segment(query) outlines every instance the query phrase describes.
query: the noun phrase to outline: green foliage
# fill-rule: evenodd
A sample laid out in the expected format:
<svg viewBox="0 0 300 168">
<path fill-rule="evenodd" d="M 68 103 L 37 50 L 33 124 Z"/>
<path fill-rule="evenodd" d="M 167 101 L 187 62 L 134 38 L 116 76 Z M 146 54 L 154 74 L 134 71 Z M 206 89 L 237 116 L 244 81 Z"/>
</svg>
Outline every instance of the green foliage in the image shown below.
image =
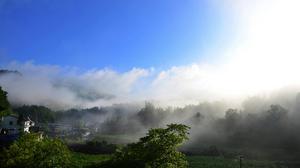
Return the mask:
<svg viewBox="0 0 300 168">
<path fill-rule="evenodd" d="M 50 167 L 70 167 L 70 159 L 71 157 L 70 152 L 66 146 L 58 139 L 40 138 L 38 134 L 25 134 L 18 140 L 13 143 L 8 149 L 4 149 L 1 155 L 1 167 L 19 167 L 32 168 L 41 167 L 45 168 Z"/>
<path fill-rule="evenodd" d="M 185 125 L 181 124 L 170 124 L 166 129 L 161 128 L 151 129 L 145 137 L 141 138 L 139 142 L 130 144 L 125 147 L 118 150 L 116 152 L 113 159 L 114 163 L 114 167 L 124 167 L 139 168 L 143 167 L 148 168 L 185 168 L 188 164 L 185 158 L 185 155 L 178 151 L 177 152 L 177 147 L 183 143 L 184 141 L 188 139 L 187 135 L 188 133 L 189 127 Z"/>
<path fill-rule="evenodd" d="M 0 117 L 3 116 L 7 115 L 12 113 L 12 111 L 9 103 L 7 99 L 7 92 L 3 90 L 2 89 L 0 85 Z"/>
</svg>

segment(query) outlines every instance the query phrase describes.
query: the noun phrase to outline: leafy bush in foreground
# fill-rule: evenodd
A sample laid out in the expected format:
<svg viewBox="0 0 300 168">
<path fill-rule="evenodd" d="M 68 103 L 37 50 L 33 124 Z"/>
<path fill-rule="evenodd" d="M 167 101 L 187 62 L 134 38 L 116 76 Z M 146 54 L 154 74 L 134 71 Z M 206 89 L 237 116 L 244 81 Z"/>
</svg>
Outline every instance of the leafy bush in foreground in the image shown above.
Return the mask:
<svg viewBox="0 0 300 168">
<path fill-rule="evenodd" d="M 179 124 L 170 124 L 166 129 L 160 128 L 150 129 L 146 137 L 141 138 L 139 142 L 130 144 L 125 147 L 120 149 L 114 154 L 113 163 L 112 167 L 119 167 L 142 168 L 142 167 L 149 168 L 186 168 L 188 164 L 186 160 L 185 155 L 177 150 L 177 147 L 183 143 L 183 142 L 189 138 L 187 136 L 189 127 L 185 125 Z"/>
<path fill-rule="evenodd" d="M 4 150 L 0 156 L 1 162 L 1 167 L 28 167 L 32 168 L 39 167 L 69 167 L 71 162 L 70 159 L 71 157 L 70 152 L 68 149 L 60 140 L 56 139 L 45 138 L 41 138 L 36 134 L 25 134 L 18 140 L 13 143 L 9 148 Z"/>
</svg>

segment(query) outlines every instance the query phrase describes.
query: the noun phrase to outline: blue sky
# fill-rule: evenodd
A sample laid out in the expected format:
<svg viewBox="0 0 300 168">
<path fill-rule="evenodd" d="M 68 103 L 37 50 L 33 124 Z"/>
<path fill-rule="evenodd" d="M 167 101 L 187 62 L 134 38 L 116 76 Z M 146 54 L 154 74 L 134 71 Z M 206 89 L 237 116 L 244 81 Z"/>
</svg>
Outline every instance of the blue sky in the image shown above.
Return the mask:
<svg viewBox="0 0 300 168">
<path fill-rule="evenodd" d="M 205 53 L 222 48 L 230 38 L 230 21 L 222 12 L 206 0 L 130 0 L 126 1 L 120 0 L 90 0 L 86 1 L 78 0 L 28 0 L 24 1 L 10 0 L 3 0 L 0 4 L 0 61 L 5 62 L 16 61 L 20 62 L 33 61 L 37 64 L 45 64 L 77 67 L 84 70 L 107 67 L 119 71 L 127 71 L 134 67 L 147 68 L 154 67 L 160 69 L 164 69 L 174 66 L 189 64 L 200 61 L 204 59 L 209 60 L 214 58 L 205 58 Z"/>
</svg>

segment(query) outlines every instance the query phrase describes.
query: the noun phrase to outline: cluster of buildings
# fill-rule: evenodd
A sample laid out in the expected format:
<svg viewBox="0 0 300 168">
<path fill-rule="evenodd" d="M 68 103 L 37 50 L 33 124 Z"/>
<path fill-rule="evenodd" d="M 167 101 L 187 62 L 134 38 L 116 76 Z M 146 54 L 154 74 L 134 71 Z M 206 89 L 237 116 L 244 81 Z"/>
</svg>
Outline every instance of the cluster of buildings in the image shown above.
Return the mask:
<svg viewBox="0 0 300 168">
<path fill-rule="evenodd" d="M 45 125 L 40 125 L 40 126 L 43 130 L 45 134 L 51 137 L 57 137 L 63 139 L 70 139 L 77 140 L 79 139 L 84 140 L 88 139 L 90 134 L 91 134 L 91 130 L 89 128 L 82 126 L 75 125 L 72 123 L 67 123 L 61 122 L 59 123 L 48 123 Z"/>
</svg>

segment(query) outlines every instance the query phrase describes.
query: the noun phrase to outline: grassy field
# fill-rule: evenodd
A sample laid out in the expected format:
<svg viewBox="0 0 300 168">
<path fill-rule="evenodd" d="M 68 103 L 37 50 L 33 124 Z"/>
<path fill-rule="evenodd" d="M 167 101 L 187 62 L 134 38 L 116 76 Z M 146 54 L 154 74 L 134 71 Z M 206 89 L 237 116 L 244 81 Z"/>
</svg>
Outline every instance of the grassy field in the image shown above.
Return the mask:
<svg viewBox="0 0 300 168">
<path fill-rule="evenodd" d="M 85 154 L 81 153 L 73 152 L 72 155 L 72 160 L 74 167 L 89 167 L 93 165 L 96 165 L 102 162 L 109 160 L 111 156 L 109 155 L 102 155 L 104 154 L 98 155 Z"/>
<path fill-rule="evenodd" d="M 187 159 L 189 163 L 189 168 L 239 168 L 239 161 L 234 159 L 228 159 L 217 157 L 194 156 L 188 156 Z M 72 156 L 73 163 L 78 167 L 88 167 L 94 165 L 96 165 L 104 161 L 106 161 L 110 159 L 110 155 L 94 155 L 78 153 L 73 153 Z M 271 161 L 264 161 L 248 160 L 244 160 L 242 166 L 242 168 L 288 168 L 287 166 L 281 165 L 277 165 L 279 164 Z"/>
</svg>

